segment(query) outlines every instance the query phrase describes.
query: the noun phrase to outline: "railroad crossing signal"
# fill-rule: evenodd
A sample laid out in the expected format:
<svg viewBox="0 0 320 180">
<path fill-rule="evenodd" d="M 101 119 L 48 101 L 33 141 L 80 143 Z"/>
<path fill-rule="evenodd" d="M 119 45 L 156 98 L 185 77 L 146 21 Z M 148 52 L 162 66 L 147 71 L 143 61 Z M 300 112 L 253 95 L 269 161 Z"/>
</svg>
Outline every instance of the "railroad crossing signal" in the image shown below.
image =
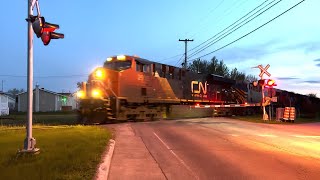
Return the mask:
<svg viewBox="0 0 320 180">
<path fill-rule="evenodd" d="M 262 78 L 264 74 L 265 74 L 270 77 L 272 75 L 267 71 L 270 66 L 269 63 L 264 69 L 262 65 L 258 65 L 258 67 L 261 71 L 259 75 L 260 78 Z"/>
<path fill-rule="evenodd" d="M 276 80 L 270 79 L 260 79 L 260 80 L 253 82 L 254 87 L 255 86 L 259 86 L 258 85 L 262 87 L 263 86 L 271 88 L 274 86 L 277 86 L 276 82 L 274 81 Z"/>
<path fill-rule="evenodd" d="M 44 45 L 48 45 L 50 43 L 51 39 L 63 39 L 65 34 L 54 32 L 57 29 L 59 29 L 59 25 L 46 22 L 44 17 L 35 16 L 31 16 L 30 18 L 31 24 L 32 22 L 32 27 L 35 33 L 38 38 L 41 37 L 42 41 Z"/>
<path fill-rule="evenodd" d="M 261 66 L 263 65 L 259 65 L 256 67 L 252 67 L 255 68 L 259 68 L 261 72 L 260 72 L 259 76 L 261 79 L 256 83 L 254 84 L 258 85 L 258 83 L 261 87 L 262 99 L 261 105 L 263 106 L 263 120 L 268 120 L 269 118 L 267 112 L 266 114 L 265 106 L 269 104 L 270 101 L 265 101 L 264 91 L 264 87 L 270 83 L 271 88 L 274 84 L 274 81 L 273 80 L 269 82 L 269 79 L 266 84 L 265 78 L 264 80 L 263 78 L 264 73 L 265 74 L 270 77 L 272 75 L 267 71 L 270 66 L 268 63 L 266 67 Z"/>
<path fill-rule="evenodd" d="M 266 85 L 267 86 L 271 88 L 274 86 L 277 86 L 276 82 L 274 82 L 276 81 L 272 79 L 268 79 Z"/>
</svg>

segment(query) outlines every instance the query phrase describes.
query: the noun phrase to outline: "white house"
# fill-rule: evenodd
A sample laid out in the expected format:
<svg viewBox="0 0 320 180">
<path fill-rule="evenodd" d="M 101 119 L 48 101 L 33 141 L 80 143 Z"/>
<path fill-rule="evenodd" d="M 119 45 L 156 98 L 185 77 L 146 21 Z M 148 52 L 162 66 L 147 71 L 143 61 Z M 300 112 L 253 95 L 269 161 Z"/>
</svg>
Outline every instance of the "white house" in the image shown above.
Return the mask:
<svg viewBox="0 0 320 180">
<path fill-rule="evenodd" d="M 2 92 L 0 92 L 0 116 L 9 115 L 9 98 L 13 99 L 10 97 L 6 94 Z"/>
</svg>

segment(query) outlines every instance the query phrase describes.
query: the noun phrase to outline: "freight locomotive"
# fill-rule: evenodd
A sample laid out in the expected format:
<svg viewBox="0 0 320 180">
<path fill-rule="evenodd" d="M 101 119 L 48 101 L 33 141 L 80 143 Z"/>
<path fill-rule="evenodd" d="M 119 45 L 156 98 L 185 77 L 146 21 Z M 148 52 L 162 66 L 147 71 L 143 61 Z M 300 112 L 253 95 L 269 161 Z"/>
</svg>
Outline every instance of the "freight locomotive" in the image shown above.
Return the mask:
<svg viewBox="0 0 320 180">
<path fill-rule="evenodd" d="M 189 71 L 185 69 L 152 61 L 135 56 L 129 56 L 121 55 L 107 58 L 103 66 L 97 68 L 90 74 L 87 82 L 82 83 L 81 90 L 77 93 L 80 100 L 79 115 L 79 121 L 82 123 L 101 123 L 125 120 L 147 120 L 160 119 L 170 113 L 172 107 L 176 105 L 187 105 L 191 106 L 198 105 L 217 105 L 240 104 L 248 104 L 248 99 L 247 94 L 240 88 L 236 88 L 234 80 L 211 74 L 201 74 Z"/>
</svg>

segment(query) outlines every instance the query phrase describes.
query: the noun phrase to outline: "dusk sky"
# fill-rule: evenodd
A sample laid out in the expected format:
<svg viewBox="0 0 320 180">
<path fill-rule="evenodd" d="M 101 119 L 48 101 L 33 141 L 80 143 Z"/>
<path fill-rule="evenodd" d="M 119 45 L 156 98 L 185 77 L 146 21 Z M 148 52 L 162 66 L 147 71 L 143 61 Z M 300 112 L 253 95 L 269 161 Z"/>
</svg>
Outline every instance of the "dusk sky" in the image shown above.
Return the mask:
<svg viewBox="0 0 320 180">
<path fill-rule="evenodd" d="M 97 66 L 101 66 L 107 57 L 120 54 L 137 55 L 143 58 L 177 66 L 181 65 L 180 59 L 184 51 L 184 43 L 177 40 L 182 39 L 195 39 L 188 44 L 188 49 L 192 49 L 227 27 L 259 5 L 265 2 L 263 6 L 269 3 L 274 4 L 280 0 L 207 0 L 148 0 L 118 0 L 114 1 L 104 0 L 87 1 L 81 0 L 57 0 L 53 1 L 45 0 L 39 0 L 41 15 L 45 17 L 48 22 L 59 24 L 60 28 L 57 32 L 65 33 L 65 39 L 59 40 L 52 40 L 48 46 L 43 45 L 41 39 L 34 37 L 34 85 L 37 84 L 46 89 L 58 92 L 73 92 L 77 90 L 76 83 L 87 79 L 87 75 Z M 240 40 L 216 52 L 201 58 L 209 61 L 214 55 L 219 59 L 223 59 L 230 69 L 235 67 L 246 74 L 258 75 L 260 71 L 251 67 L 261 64 L 265 66 L 270 63 L 269 72 L 277 82 L 278 88 L 304 94 L 315 93 L 320 97 L 320 8 L 320 0 L 307 0 L 268 24 Z M 0 49 L 1 47 L 0 84 L 3 80 L 4 91 L 14 88 L 19 88 L 27 89 L 26 77 L 27 71 L 27 24 L 25 20 L 27 16 L 27 0 L 13 0 L 11 1 L 2 1 L 3 9 L 0 13 L 2 20 Z M 299 0 L 282 0 L 276 5 L 247 24 L 193 57 L 189 61 L 211 52 L 237 39 L 265 23 L 301 1 Z"/>
</svg>

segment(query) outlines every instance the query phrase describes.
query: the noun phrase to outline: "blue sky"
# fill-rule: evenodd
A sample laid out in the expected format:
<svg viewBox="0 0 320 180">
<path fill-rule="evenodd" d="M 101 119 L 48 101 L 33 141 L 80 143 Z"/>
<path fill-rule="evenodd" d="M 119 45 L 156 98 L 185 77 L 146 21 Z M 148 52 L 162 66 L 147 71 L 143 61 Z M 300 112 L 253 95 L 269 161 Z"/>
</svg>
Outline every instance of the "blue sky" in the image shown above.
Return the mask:
<svg viewBox="0 0 320 180">
<path fill-rule="evenodd" d="M 87 1 L 71 0 L 65 1 L 59 0 L 51 1 L 39 0 L 41 12 L 48 22 L 59 24 L 61 28 L 57 31 L 65 34 L 65 40 L 52 40 L 48 46 L 43 46 L 41 40 L 34 37 L 34 82 L 47 89 L 54 91 L 72 92 L 76 90 L 76 82 L 84 81 L 92 69 L 103 64 L 107 57 L 120 54 L 137 55 L 144 58 L 173 65 L 179 65 L 180 55 L 170 59 L 166 58 L 184 53 L 184 43 L 177 40 L 187 38 L 195 40 L 187 45 L 189 49 L 197 46 L 228 26 L 264 1 L 265 0 L 183 0 L 141 1 L 121 0 L 113 1 L 103 0 Z M 278 88 L 305 94 L 316 93 L 320 96 L 320 24 L 318 19 L 320 15 L 320 0 L 307 0 L 284 15 L 253 33 L 229 46 L 203 58 L 208 60 L 215 56 L 222 60 L 231 68 L 235 67 L 248 74 L 258 75 L 260 70 L 251 68 L 260 64 L 265 65 L 270 64 L 269 72 L 278 83 Z M 1 51 L 0 81 L 4 81 L 4 90 L 15 88 L 21 88 L 26 89 L 27 51 L 27 24 L 25 20 L 27 13 L 27 0 L 2 1 L 3 9 L 0 13 L 2 18 L 0 47 Z M 241 28 L 194 57 L 195 58 L 212 51 L 246 34 L 289 8 L 301 0 L 283 0 L 271 9 Z"/>
</svg>

